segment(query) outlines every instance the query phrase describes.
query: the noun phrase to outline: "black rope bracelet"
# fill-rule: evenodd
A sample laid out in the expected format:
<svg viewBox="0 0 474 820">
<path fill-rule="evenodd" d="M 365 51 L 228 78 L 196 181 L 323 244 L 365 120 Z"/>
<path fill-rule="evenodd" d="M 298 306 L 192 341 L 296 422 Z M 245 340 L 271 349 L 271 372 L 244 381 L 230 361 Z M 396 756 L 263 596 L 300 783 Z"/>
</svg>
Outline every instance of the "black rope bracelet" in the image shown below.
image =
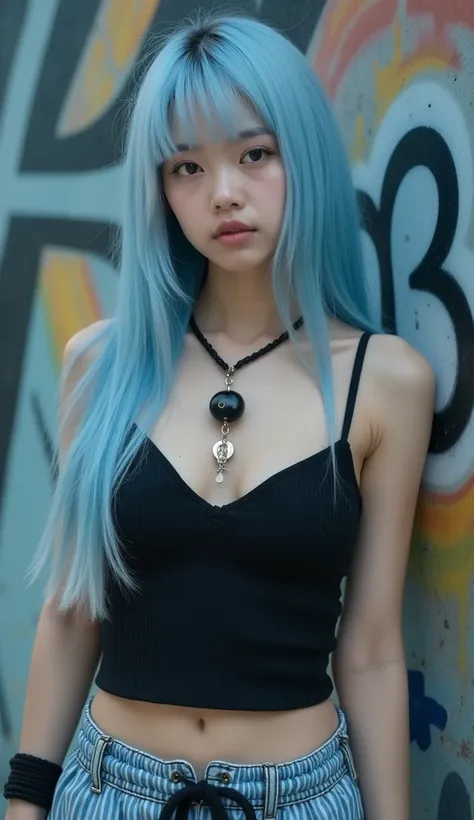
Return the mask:
<svg viewBox="0 0 474 820">
<path fill-rule="evenodd" d="M 47 810 L 51 808 L 55 789 L 63 768 L 59 764 L 25 753 L 18 753 L 11 758 L 10 763 L 11 768 L 9 777 L 5 785 L 3 794 L 6 800 L 16 799 L 31 803 Z"/>
</svg>

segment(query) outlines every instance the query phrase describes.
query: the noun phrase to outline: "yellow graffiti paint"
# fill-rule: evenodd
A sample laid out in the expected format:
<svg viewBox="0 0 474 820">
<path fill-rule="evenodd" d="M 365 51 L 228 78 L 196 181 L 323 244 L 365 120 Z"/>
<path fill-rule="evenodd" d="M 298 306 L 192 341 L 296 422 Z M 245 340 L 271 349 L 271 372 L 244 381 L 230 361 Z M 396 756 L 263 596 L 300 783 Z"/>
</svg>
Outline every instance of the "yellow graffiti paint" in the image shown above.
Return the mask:
<svg viewBox="0 0 474 820">
<path fill-rule="evenodd" d="M 369 147 L 365 135 L 363 115 L 359 114 L 356 118 L 355 123 L 355 136 L 350 151 L 350 158 L 353 163 L 361 161 L 367 157 L 368 149 Z"/>
<path fill-rule="evenodd" d="M 101 310 L 95 291 L 89 266 L 86 260 L 80 255 L 63 251 L 48 249 L 42 255 L 40 275 L 40 293 L 50 337 L 53 356 L 57 369 L 61 367 L 62 357 L 65 345 L 72 335 L 84 327 L 101 318 Z"/>
<path fill-rule="evenodd" d="M 474 550 L 472 546 L 472 533 L 474 529 L 474 477 L 471 477 L 460 489 L 451 493 L 440 493 L 422 492 L 418 506 L 410 564 L 410 577 L 429 595 L 442 599 L 450 595 L 456 602 L 458 615 L 459 643 L 458 661 L 461 674 L 466 675 L 468 671 L 468 659 L 467 655 L 470 595 L 471 583 L 474 576 Z"/>
<path fill-rule="evenodd" d="M 465 537 L 474 530 L 474 477 L 471 477 L 458 491 L 447 494 L 425 492 L 420 500 L 418 512 L 418 522 L 429 541 L 439 549 L 451 549 Z"/>
<path fill-rule="evenodd" d="M 379 123 L 395 98 L 417 75 L 429 70 L 437 70 L 445 72 L 450 66 L 450 60 L 433 46 L 426 44 L 415 53 L 404 57 L 402 41 L 402 28 L 398 15 L 394 21 L 393 32 L 393 54 L 392 59 L 388 64 L 383 66 L 374 60 L 375 101 L 376 105 L 375 123 Z"/>
<path fill-rule="evenodd" d="M 467 654 L 470 594 L 471 583 L 474 576 L 474 550 L 472 544 L 472 533 L 474 529 L 474 477 L 471 477 L 459 490 L 449 493 L 438 493 L 422 492 L 418 506 L 410 565 L 410 577 L 417 583 L 431 596 L 442 598 L 450 596 L 456 601 L 458 614 L 459 642 L 458 660 L 461 673 L 466 675 L 468 670 L 468 661 Z"/>
<path fill-rule="evenodd" d="M 104 0 L 84 50 L 83 58 L 79 65 L 79 70 L 73 82 L 62 113 L 59 119 L 58 135 L 66 138 L 83 130 L 100 117 L 111 104 L 122 86 L 126 74 L 135 59 L 141 43 L 148 30 L 160 0 L 137 0 L 125 3 L 121 0 Z"/>
<path fill-rule="evenodd" d="M 469 668 L 467 653 L 469 616 L 470 590 L 474 573 L 474 552 L 472 544 L 472 530 L 450 550 L 428 543 L 425 532 L 416 528 L 410 563 L 410 576 L 429 596 L 445 600 L 447 596 L 453 598 L 457 605 L 459 639 L 458 658 L 459 670 L 463 676 L 467 675 Z"/>
<path fill-rule="evenodd" d="M 330 36 L 337 36 L 338 32 L 342 32 L 353 22 L 355 17 L 380 0 L 339 0 L 334 5 L 328 23 L 328 29 Z"/>
<path fill-rule="evenodd" d="M 159 4 L 159 0 L 142 0 L 138 2 L 129 3 L 124 5 L 123 0 L 109 0 L 105 7 L 106 28 L 109 33 L 111 54 L 114 64 L 124 70 L 129 63 L 131 57 L 135 52 L 144 33 L 148 30 L 153 16 Z"/>
</svg>

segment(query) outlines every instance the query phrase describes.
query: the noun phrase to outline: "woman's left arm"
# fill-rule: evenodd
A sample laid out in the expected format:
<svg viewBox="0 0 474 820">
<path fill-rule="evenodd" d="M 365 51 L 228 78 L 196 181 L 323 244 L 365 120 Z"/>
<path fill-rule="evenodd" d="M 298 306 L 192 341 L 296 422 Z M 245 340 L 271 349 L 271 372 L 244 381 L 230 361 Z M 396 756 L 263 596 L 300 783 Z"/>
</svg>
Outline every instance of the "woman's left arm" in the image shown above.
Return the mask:
<svg viewBox="0 0 474 820">
<path fill-rule="evenodd" d="M 370 401 L 372 444 L 361 474 L 363 510 L 360 536 L 347 584 L 343 614 L 338 634 L 338 648 L 333 658 L 333 672 L 341 705 L 347 713 L 352 746 L 359 775 L 366 816 L 366 820 L 409 820 L 409 741 L 407 675 L 402 634 L 402 609 L 404 585 L 416 504 L 432 426 L 435 385 L 433 372 L 424 358 L 399 338 L 377 336 L 372 339 L 365 366 L 364 381 Z"/>
</svg>

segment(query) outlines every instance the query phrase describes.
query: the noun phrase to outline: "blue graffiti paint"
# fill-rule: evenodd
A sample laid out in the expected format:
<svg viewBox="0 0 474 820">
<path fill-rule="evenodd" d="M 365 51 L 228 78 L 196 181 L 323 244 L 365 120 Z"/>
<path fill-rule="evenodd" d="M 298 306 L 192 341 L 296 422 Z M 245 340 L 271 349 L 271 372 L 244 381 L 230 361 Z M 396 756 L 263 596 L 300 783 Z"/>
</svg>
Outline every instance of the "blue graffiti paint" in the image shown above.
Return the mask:
<svg viewBox="0 0 474 820">
<path fill-rule="evenodd" d="M 431 725 L 442 731 L 446 728 L 448 716 L 446 709 L 434 699 L 425 695 L 425 682 L 423 673 L 416 670 L 408 670 L 409 706 L 410 736 L 410 742 L 416 742 L 422 751 L 426 751 L 431 746 Z"/>
</svg>

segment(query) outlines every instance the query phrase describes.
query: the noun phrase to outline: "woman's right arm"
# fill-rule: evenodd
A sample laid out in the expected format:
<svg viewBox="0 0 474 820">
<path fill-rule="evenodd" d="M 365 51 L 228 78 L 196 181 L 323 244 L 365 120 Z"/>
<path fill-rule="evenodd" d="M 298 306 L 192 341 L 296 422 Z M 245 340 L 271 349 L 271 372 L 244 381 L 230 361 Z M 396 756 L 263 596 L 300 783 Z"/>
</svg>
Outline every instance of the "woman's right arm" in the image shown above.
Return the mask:
<svg viewBox="0 0 474 820">
<path fill-rule="evenodd" d="M 91 686 L 100 655 L 99 626 L 77 612 L 59 613 L 53 600 L 45 604 L 39 619 L 30 668 L 19 751 L 43 758 L 61 765 L 71 742 Z M 47 814 L 43 809 L 20 800 L 11 800 L 4 820 L 43 820 Z"/>
<path fill-rule="evenodd" d="M 18 752 L 30 754 L 61 765 L 73 738 L 83 708 L 90 690 L 100 657 L 99 623 L 91 621 L 87 613 L 76 608 L 65 612 L 58 610 L 56 598 L 50 598 L 44 605 L 38 623 L 31 661 L 19 748 Z M 67 345 L 64 356 L 64 370 L 69 374 L 62 384 L 61 407 L 87 366 L 87 359 L 96 354 L 97 349 L 90 351 L 70 369 L 68 364 L 76 358 L 76 351 L 99 331 L 102 322 L 81 330 Z M 10 800 L 5 820 L 43 820 L 46 814 L 45 810 L 21 800 Z M 60 444 L 60 463 L 73 437 L 80 415 L 78 410 L 68 422 L 67 429 L 63 431 Z"/>
</svg>

